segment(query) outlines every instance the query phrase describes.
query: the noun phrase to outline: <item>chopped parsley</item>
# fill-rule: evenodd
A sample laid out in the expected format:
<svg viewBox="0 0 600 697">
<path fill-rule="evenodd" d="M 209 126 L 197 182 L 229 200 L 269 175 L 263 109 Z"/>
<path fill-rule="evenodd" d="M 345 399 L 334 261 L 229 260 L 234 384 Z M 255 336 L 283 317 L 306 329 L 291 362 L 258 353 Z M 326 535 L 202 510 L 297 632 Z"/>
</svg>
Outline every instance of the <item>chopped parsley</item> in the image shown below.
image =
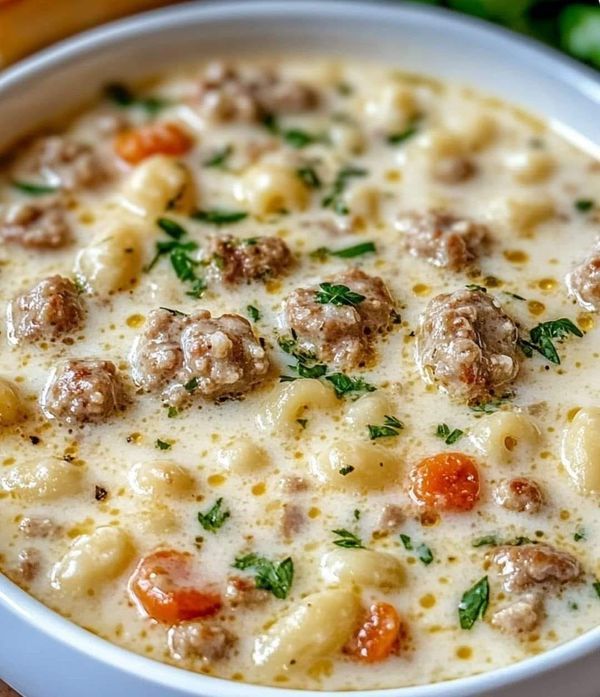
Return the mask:
<svg viewBox="0 0 600 697">
<path fill-rule="evenodd" d="M 499 543 L 496 535 L 492 534 L 487 535 L 476 538 L 472 541 L 472 547 L 476 548 L 484 546 L 497 546 Z"/>
<path fill-rule="evenodd" d="M 179 415 L 179 411 L 176 407 L 172 406 L 168 406 L 167 409 L 167 417 L 170 418 L 174 418 L 178 416 Z"/>
<path fill-rule="evenodd" d="M 343 200 L 342 196 L 351 178 L 362 177 L 366 176 L 368 173 L 366 169 L 352 166 L 348 166 L 341 169 L 338 173 L 332 185 L 330 193 L 322 199 L 322 206 L 326 208 L 330 208 L 339 215 L 345 215 L 349 213 L 349 209 Z"/>
<path fill-rule="evenodd" d="M 495 546 L 503 545 L 508 546 L 521 546 L 525 544 L 537 544 L 538 542 L 525 536 L 517 536 L 517 537 L 504 540 L 500 540 L 496 534 L 490 534 L 474 539 L 472 542 L 472 547 Z M 542 536 L 543 532 L 539 535 Z"/>
<path fill-rule="evenodd" d="M 348 286 L 341 284 L 334 284 L 327 282 L 319 283 L 320 290 L 316 291 L 315 300 L 321 304 L 326 304 L 355 306 L 361 303 L 366 297 L 351 290 Z"/>
<path fill-rule="evenodd" d="M 440 438 L 444 440 L 445 444 L 451 445 L 457 442 L 464 435 L 464 431 L 456 428 L 452 430 L 449 427 L 446 423 L 442 423 L 437 425 L 437 427 L 435 435 Z"/>
<path fill-rule="evenodd" d="M 389 134 L 386 139 L 388 144 L 397 146 L 402 144 L 417 134 L 418 130 L 418 124 L 416 120 L 413 120 L 404 130 Z"/>
<path fill-rule="evenodd" d="M 196 377 L 192 377 L 189 381 L 185 383 L 184 387 L 185 389 L 188 393 L 192 393 L 197 389 L 198 385 L 198 378 Z"/>
<path fill-rule="evenodd" d="M 218 226 L 236 223 L 244 219 L 248 216 L 248 213 L 243 211 L 234 211 L 214 208 L 214 209 L 198 210 L 191 214 L 191 218 L 195 220 Z"/>
<path fill-rule="evenodd" d="M 587 536 L 586 532 L 584 528 L 579 527 L 576 531 L 573 536 L 574 541 L 577 542 L 584 540 L 584 541 L 587 540 Z"/>
<path fill-rule="evenodd" d="M 261 316 L 261 315 L 260 311 L 256 307 L 252 305 L 248 305 L 246 308 L 247 313 L 250 318 L 251 318 L 253 322 L 256 322 L 260 320 Z"/>
<path fill-rule="evenodd" d="M 355 470 L 356 469 L 352 466 L 350 465 L 342 467 L 339 471 L 339 475 L 340 473 L 343 477 L 349 474 Z"/>
<path fill-rule="evenodd" d="M 471 405 L 469 406 L 470 410 L 478 414 L 490 414 L 495 412 L 499 410 L 502 406 L 506 398 L 505 397 L 501 398 L 495 399 L 479 404 Z"/>
<path fill-rule="evenodd" d="M 341 249 L 337 250 L 333 250 L 327 247 L 320 247 L 311 252 L 309 256 L 314 259 L 325 260 L 328 256 L 347 259 L 357 257 L 369 253 L 376 253 L 376 248 L 375 243 L 369 241 Z"/>
<path fill-rule="evenodd" d="M 189 316 L 188 314 L 178 310 L 162 306 L 158 308 L 168 312 L 174 316 L 180 316 L 182 317 Z"/>
<path fill-rule="evenodd" d="M 204 529 L 209 532 L 215 533 L 218 529 L 222 527 L 225 522 L 231 515 L 229 511 L 222 508 L 223 500 L 221 496 L 215 503 L 206 513 L 198 512 L 197 517 L 199 522 Z"/>
<path fill-rule="evenodd" d="M 420 561 L 426 566 L 433 562 L 434 557 L 432 551 L 426 544 L 422 543 L 416 549 L 417 555 Z"/>
<path fill-rule="evenodd" d="M 413 546 L 411 538 L 408 535 L 404 534 L 400 534 L 400 538 L 405 549 L 409 551 L 413 551 Z"/>
<path fill-rule="evenodd" d="M 400 434 L 399 433 L 404 427 L 403 423 L 393 416 L 385 415 L 384 418 L 384 425 L 381 426 L 368 424 L 369 437 L 372 441 L 379 438 L 396 437 Z"/>
<path fill-rule="evenodd" d="M 354 519 L 358 521 L 359 520 L 361 516 L 361 512 L 358 508 L 353 511 L 353 515 Z"/>
<path fill-rule="evenodd" d="M 31 196 L 40 196 L 57 192 L 59 187 L 31 182 L 29 182 L 18 180 L 13 180 L 11 183 L 12 187 L 22 192 Z"/>
<path fill-rule="evenodd" d="M 298 418 L 296 419 L 296 423 L 297 423 L 304 429 L 306 428 L 308 421 L 308 419 L 302 418 Z"/>
<path fill-rule="evenodd" d="M 570 334 L 579 337 L 583 337 L 583 332 L 570 320 L 566 318 L 560 318 L 560 319 L 544 322 L 531 329 L 529 333 L 529 340 L 519 339 L 519 345 L 524 354 L 528 357 L 532 357 L 535 350 L 549 361 L 557 365 L 561 363 L 560 359 L 553 340 L 563 341 Z"/>
<path fill-rule="evenodd" d="M 206 168 L 217 168 L 224 169 L 230 157 L 233 153 L 233 146 L 229 144 L 223 148 L 217 151 L 203 162 L 202 166 Z"/>
<path fill-rule="evenodd" d="M 477 291 L 485 293 L 487 293 L 487 288 L 484 287 L 480 285 L 474 284 L 468 284 L 465 286 L 468 290 L 473 291 Z"/>
<path fill-rule="evenodd" d="M 189 255 L 198 249 L 197 243 L 193 240 L 183 241 L 188 232 L 174 220 L 165 217 L 156 219 L 157 225 L 172 239 L 156 242 L 156 254 L 144 271 L 150 272 L 161 258 L 168 255 L 173 269 L 179 280 L 191 284 L 191 289 L 185 294 L 195 298 L 200 298 L 206 288 L 206 284 L 203 278 L 197 275 L 196 268 L 200 263 Z"/>
<path fill-rule="evenodd" d="M 171 443 L 164 441 L 160 439 L 156 439 L 155 443 L 155 447 L 161 450 L 167 450 L 171 449 L 172 445 Z"/>
<path fill-rule="evenodd" d="M 328 137 L 322 133 L 311 133 L 299 128 L 284 128 L 280 126 L 276 116 L 272 114 L 268 114 L 263 120 L 263 125 L 274 135 L 280 136 L 287 144 L 296 149 L 302 149 L 312 144 L 319 143 L 329 143 Z"/>
<path fill-rule="evenodd" d="M 589 212 L 595 205 L 595 201 L 592 199 L 579 199 L 574 202 L 574 206 L 577 211 L 582 212 Z"/>
<path fill-rule="evenodd" d="M 292 559 L 289 556 L 280 562 L 274 562 L 252 553 L 241 557 L 236 558 L 233 567 L 242 570 L 253 569 L 255 572 L 255 582 L 257 588 L 270 591 L 274 596 L 280 599 L 285 599 L 288 595 L 292 585 L 294 574 L 294 567 Z"/>
<path fill-rule="evenodd" d="M 521 301 L 526 301 L 526 298 L 520 295 L 507 291 L 502 291 L 504 294 L 514 299 Z"/>
<path fill-rule="evenodd" d="M 597 580 L 592 583 L 592 586 L 597 596 L 600 598 L 600 581 Z"/>
<path fill-rule="evenodd" d="M 321 187 L 322 183 L 314 167 L 309 165 L 305 165 L 296 169 L 296 174 L 300 179 L 308 188 L 317 189 Z"/>
<path fill-rule="evenodd" d="M 489 586 L 488 577 L 485 576 L 463 594 L 458 607 L 459 622 L 461 629 L 470 630 L 478 619 L 483 619 L 489 603 Z"/>
<path fill-rule="evenodd" d="M 365 547 L 360 538 L 348 530 L 342 529 L 337 529 L 332 531 L 332 532 L 340 538 L 335 540 L 334 539 L 333 544 L 342 548 L 365 549 Z"/>
<path fill-rule="evenodd" d="M 376 391 L 376 387 L 368 383 L 362 378 L 353 378 L 343 373 L 335 373 L 326 376 L 325 379 L 333 385 L 337 397 L 350 396 L 358 396 L 359 393 Z"/>
<path fill-rule="evenodd" d="M 130 88 L 123 84 L 115 82 L 108 84 L 105 88 L 105 96 L 121 108 L 139 107 L 143 109 L 150 115 L 154 115 L 171 104 L 170 100 L 155 96 L 139 97 Z"/>
</svg>

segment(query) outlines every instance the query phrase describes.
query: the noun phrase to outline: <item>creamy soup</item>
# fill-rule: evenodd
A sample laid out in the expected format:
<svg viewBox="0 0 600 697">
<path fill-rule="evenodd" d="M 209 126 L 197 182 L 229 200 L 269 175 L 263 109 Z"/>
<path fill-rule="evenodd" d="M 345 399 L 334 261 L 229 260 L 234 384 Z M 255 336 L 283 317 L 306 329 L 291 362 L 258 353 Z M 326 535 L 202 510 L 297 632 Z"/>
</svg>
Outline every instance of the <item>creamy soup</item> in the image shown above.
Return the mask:
<svg viewBox="0 0 600 697">
<path fill-rule="evenodd" d="M 0 562 L 3 572 L 43 603 L 101 637 L 151 658 L 222 678 L 268 685 L 331 690 L 395 687 L 447 680 L 515 663 L 582 634 L 600 622 L 598 563 L 600 467 L 600 246 L 600 164 L 534 117 L 460 86 L 364 64 L 285 60 L 265 63 L 216 63 L 167 75 L 138 89 L 110 84 L 100 102 L 58 131 L 38 136 L 8 153 L 0 180 L 0 296 L 6 307 L 0 390 Z"/>
</svg>

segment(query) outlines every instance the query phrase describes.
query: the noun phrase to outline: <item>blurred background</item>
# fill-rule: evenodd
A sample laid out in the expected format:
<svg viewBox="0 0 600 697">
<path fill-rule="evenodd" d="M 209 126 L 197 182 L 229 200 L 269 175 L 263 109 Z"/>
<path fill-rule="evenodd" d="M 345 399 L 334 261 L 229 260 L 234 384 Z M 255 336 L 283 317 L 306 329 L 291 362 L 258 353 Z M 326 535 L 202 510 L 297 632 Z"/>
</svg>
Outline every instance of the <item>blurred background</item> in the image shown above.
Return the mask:
<svg viewBox="0 0 600 697">
<path fill-rule="evenodd" d="M 600 0 L 582 0 L 576 3 L 563 0 L 414 0 L 423 4 L 439 6 L 478 17 L 528 35 L 557 48 L 600 70 Z M 0 68 L 30 53 L 69 35 L 118 17 L 173 3 L 173 0 L 0 0 Z M 403 0 L 395 0 L 399 5 Z"/>
</svg>

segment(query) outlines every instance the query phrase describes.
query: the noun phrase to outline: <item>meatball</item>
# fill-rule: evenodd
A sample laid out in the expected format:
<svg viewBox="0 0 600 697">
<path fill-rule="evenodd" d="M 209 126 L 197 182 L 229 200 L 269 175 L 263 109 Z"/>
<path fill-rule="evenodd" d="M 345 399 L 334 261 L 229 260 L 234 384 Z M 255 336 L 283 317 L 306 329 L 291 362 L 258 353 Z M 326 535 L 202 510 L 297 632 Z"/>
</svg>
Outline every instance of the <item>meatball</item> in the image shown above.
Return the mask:
<svg viewBox="0 0 600 697">
<path fill-rule="evenodd" d="M 98 359 L 71 359 L 62 362 L 52 372 L 41 396 L 40 403 L 43 412 L 49 418 L 55 418 L 70 424 L 102 421 L 124 406 L 125 401 L 123 384 L 115 366 L 112 362 Z"/>
<path fill-rule="evenodd" d="M 228 578 L 225 595 L 228 602 L 234 609 L 259 605 L 265 602 L 269 599 L 269 592 L 265 590 L 258 588 L 253 580 L 236 576 Z"/>
<path fill-rule="evenodd" d="M 493 498 L 496 503 L 510 511 L 523 512 L 533 514 L 538 512 L 544 503 L 544 497 L 540 486 L 534 481 L 525 477 L 518 477 L 507 480 L 502 480 L 498 485 L 493 492 Z"/>
<path fill-rule="evenodd" d="M 56 135 L 38 139 L 33 144 L 26 155 L 23 161 L 19 163 L 18 175 L 41 177 L 52 184 L 67 190 L 75 190 L 95 187 L 106 181 L 108 174 L 105 164 L 91 145 L 71 140 L 63 136 Z"/>
<path fill-rule="evenodd" d="M 553 586 L 561 585 L 578 579 L 583 571 L 577 559 L 568 553 L 557 549 L 545 543 L 537 544 L 530 543 L 518 546 L 511 546 L 507 545 L 496 548 L 491 555 L 491 560 L 498 568 L 505 590 L 510 591 L 521 591 L 536 585 Z"/>
<path fill-rule="evenodd" d="M 277 237 L 266 236 L 244 239 L 228 235 L 210 238 L 207 250 L 207 260 L 211 260 L 218 274 L 226 283 L 233 284 L 255 280 L 264 280 L 281 274 L 292 264 L 292 255 L 286 243 Z"/>
<path fill-rule="evenodd" d="M 530 592 L 525 594 L 513 602 L 499 609 L 492 615 L 491 622 L 492 626 L 507 634 L 518 635 L 530 632 L 537 628 L 541 621 L 544 613 L 543 598 L 539 593 Z"/>
<path fill-rule="evenodd" d="M 299 347 L 334 365 L 349 368 L 363 364 L 368 359 L 376 333 L 386 329 L 394 319 L 394 301 L 381 278 L 370 276 L 357 268 L 337 275 L 331 279 L 332 285 L 340 285 L 363 298 L 352 304 L 340 304 L 318 301 L 320 290 L 300 288 L 292 292 L 285 301 L 285 315 L 288 326 L 297 339 Z"/>
<path fill-rule="evenodd" d="M 600 240 L 598 240 L 590 255 L 579 265 L 574 268 L 566 277 L 566 284 L 570 295 L 574 296 L 579 304 L 588 311 L 600 311 Z"/>
<path fill-rule="evenodd" d="M 400 216 L 396 223 L 397 229 L 403 233 L 406 247 L 413 256 L 421 258 L 433 265 L 458 271 L 464 268 L 478 257 L 489 235 L 487 227 L 465 218 L 460 218 L 446 212 L 432 210 L 425 213 L 412 213 Z"/>
<path fill-rule="evenodd" d="M 497 388 L 508 384 L 515 378 L 519 370 L 518 355 L 518 330 L 512 319 L 505 314 L 497 302 L 483 291 L 463 289 L 450 294 L 441 294 L 432 299 L 421 318 L 417 336 L 417 361 L 426 380 L 437 384 L 454 398 L 472 403 L 483 402 L 493 397 Z"/>
<path fill-rule="evenodd" d="M 177 314 L 165 309 L 158 309 L 151 313 L 146 330 L 135 342 L 130 358 L 135 383 L 147 391 L 162 390 L 163 398 L 172 405 L 182 404 L 194 392 L 210 398 L 240 395 L 255 387 L 266 375 L 269 369 L 269 361 L 266 353 L 260 342 L 253 333 L 250 323 L 239 315 L 228 314 L 212 319 L 210 312 L 201 310 L 191 315 Z"/>
<path fill-rule="evenodd" d="M 310 110 L 318 104 L 318 95 L 312 88 L 293 80 L 285 80 L 268 70 L 246 75 L 223 63 L 217 62 L 208 65 L 200 84 L 199 95 L 200 111 L 210 119 L 218 122 L 237 121 L 253 122 L 272 114 L 295 113 Z"/>
<path fill-rule="evenodd" d="M 43 280 L 26 293 L 15 298 L 9 303 L 7 311 L 8 338 L 14 343 L 26 341 L 54 340 L 80 327 L 84 317 L 84 308 L 78 289 L 70 279 L 55 275 Z"/>
<path fill-rule="evenodd" d="M 0 221 L 0 236 L 7 242 L 17 244 L 28 249 L 57 249 L 65 246 L 72 241 L 72 232 L 66 217 L 66 210 L 62 198 L 54 196 L 33 202 L 20 202 L 10 206 Z"/>
<path fill-rule="evenodd" d="M 207 664 L 226 657 L 237 640 L 237 637 L 225 628 L 217 624 L 203 621 L 189 621 L 172 626 L 168 632 L 168 645 L 171 656 L 178 660 L 195 658 L 200 659 Z"/>
</svg>

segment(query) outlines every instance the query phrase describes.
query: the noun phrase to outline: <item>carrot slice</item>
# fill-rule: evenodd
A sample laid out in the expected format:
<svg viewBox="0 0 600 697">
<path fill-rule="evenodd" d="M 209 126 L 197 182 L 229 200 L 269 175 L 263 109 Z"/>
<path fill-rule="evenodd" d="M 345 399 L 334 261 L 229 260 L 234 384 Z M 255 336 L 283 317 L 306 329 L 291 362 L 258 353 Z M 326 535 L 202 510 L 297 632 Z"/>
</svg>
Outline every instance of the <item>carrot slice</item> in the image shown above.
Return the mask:
<svg viewBox="0 0 600 697">
<path fill-rule="evenodd" d="M 191 554 L 174 550 L 159 550 L 141 559 L 129 582 L 129 591 L 136 604 L 143 609 L 148 616 L 160 622 L 171 623 L 212 615 L 220 609 L 222 604 L 220 594 L 196 587 Z"/>
<path fill-rule="evenodd" d="M 147 157 L 158 154 L 177 156 L 186 153 L 193 145 L 193 141 L 177 124 L 168 122 L 157 122 L 119 133 L 116 137 L 114 143 L 114 149 L 120 158 L 131 164 L 137 164 Z"/>
<path fill-rule="evenodd" d="M 383 661 L 398 649 L 402 626 L 401 620 L 395 608 L 387 603 L 374 603 L 369 608 L 361 626 L 344 651 L 356 660 L 371 663 Z"/>
<path fill-rule="evenodd" d="M 479 473 L 475 460 L 466 454 L 453 452 L 439 454 L 424 459 L 410 472 L 409 494 L 416 503 L 438 511 L 469 511 L 474 507 L 479 497 L 480 487 Z"/>
</svg>

